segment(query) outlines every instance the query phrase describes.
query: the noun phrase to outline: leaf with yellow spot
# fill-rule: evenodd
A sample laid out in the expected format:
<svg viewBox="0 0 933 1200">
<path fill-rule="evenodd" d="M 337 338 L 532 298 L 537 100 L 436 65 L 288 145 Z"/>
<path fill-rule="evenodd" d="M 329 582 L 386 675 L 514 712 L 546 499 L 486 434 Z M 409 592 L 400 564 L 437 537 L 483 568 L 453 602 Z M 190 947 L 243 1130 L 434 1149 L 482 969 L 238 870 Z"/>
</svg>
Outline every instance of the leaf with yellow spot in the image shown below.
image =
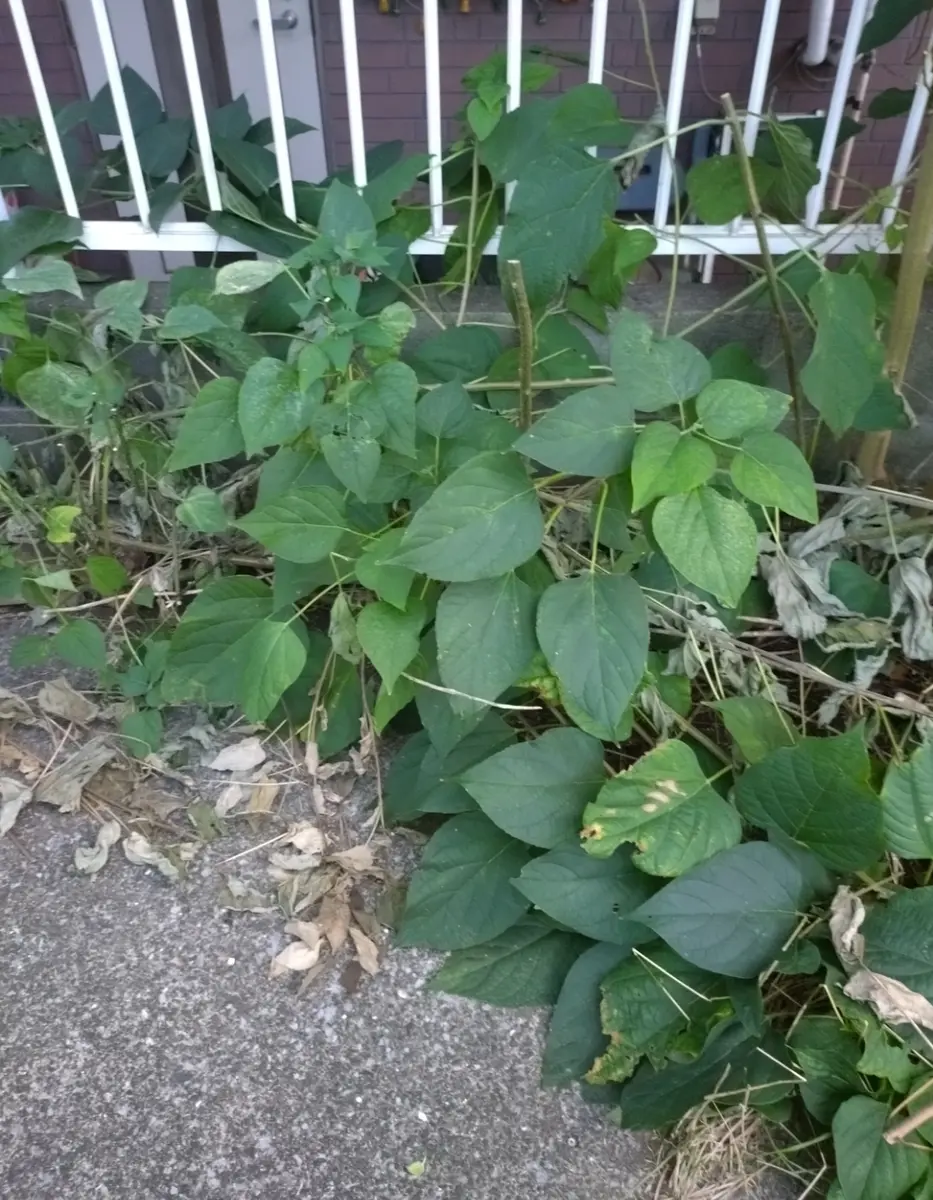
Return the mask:
<svg viewBox="0 0 933 1200">
<path fill-rule="evenodd" d="M 694 752 L 682 741 L 672 740 L 660 744 L 606 784 L 583 812 L 583 837 L 586 850 L 597 857 L 609 856 L 622 843 L 632 842 L 638 848 L 632 859 L 643 872 L 673 878 L 722 850 L 737 845 L 741 838 L 741 821 L 734 808 L 715 791 L 703 773 Z"/>
</svg>

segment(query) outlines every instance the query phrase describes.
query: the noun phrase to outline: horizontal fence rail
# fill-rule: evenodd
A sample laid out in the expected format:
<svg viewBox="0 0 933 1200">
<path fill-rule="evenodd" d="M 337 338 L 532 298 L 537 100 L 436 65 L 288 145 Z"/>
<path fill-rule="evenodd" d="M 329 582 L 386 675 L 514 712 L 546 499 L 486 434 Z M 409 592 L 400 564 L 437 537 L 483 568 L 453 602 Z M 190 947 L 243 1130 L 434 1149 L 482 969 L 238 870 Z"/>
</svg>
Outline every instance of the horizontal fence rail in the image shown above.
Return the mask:
<svg viewBox="0 0 933 1200">
<path fill-rule="evenodd" d="M 875 0 L 852 0 L 816 159 L 820 177 L 807 195 L 805 217 L 800 224 L 768 226 L 767 236 L 772 253 L 779 254 L 810 248 L 822 253 L 851 253 L 861 249 L 885 247 L 885 232 L 894 219 L 912 165 L 931 90 L 930 46 L 925 52 L 901 140 L 886 207 L 876 222 L 820 223 L 864 25 L 871 15 Z M 121 71 L 119 60 L 109 13 L 120 0 L 89 0 L 112 98 L 136 212 L 134 217 L 117 220 L 84 220 L 83 242 L 90 250 L 155 251 L 252 251 L 238 241 L 218 234 L 201 221 L 164 221 L 156 232 L 149 224 L 150 201 Z M 659 166 L 653 228 L 661 256 L 697 255 L 706 258 L 706 278 L 715 255 L 756 256 L 760 248 L 754 223 L 741 217 L 726 225 L 672 224 L 670 210 L 677 178 L 676 153 L 695 17 L 695 0 L 680 0 L 674 30 L 671 68 L 665 95 L 661 160 Z M 439 0 L 423 0 L 425 71 L 424 81 L 430 230 L 410 245 L 414 255 L 442 254 L 456 227 L 445 222 L 442 167 L 443 145 Z M 282 208 L 289 220 L 296 220 L 295 184 L 289 149 L 285 109 L 270 0 L 254 0 Z M 208 205 L 214 212 L 223 210 L 221 179 L 215 163 L 208 113 L 187 0 L 171 0 Z M 64 211 L 80 218 L 78 203 L 23 0 L 8 1 Z M 338 0 L 353 180 L 358 189 L 367 185 L 366 138 L 354 0 Z M 763 0 L 742 137 L 749 155 L 755 150 L 766 102 L 782 0 Z M 524 0 L 506 0 L 506 110 L 521 104 Z M 587 79 L 594 84 L 604 81 L 609 0 L 592 0 Z M 485 248 L 491 254 L 498 248 L 498 231 Z M 513 183 L 506 188 L 506 207 L 511 201 Z M 721 152 L 729 151 L 731 139 L 724 137 Z M 0 220 L 6 219 L 6 205 L 0 204 Z"/>
</svg>

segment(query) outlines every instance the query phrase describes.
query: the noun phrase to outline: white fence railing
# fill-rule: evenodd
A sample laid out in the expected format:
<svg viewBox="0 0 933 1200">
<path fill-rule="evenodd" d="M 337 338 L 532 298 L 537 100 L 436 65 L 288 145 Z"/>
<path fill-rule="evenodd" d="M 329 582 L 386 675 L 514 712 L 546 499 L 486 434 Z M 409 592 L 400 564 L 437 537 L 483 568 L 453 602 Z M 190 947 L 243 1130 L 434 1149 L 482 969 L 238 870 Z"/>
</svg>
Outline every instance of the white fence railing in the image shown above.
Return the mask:
<svg viewBox="0 0 933 1200">
<path fill-rule="evenodd" d="M 918 75 L 893 174 L 890 201 L 878 222 L 820 223 L 863 28 L 874 6 L 874 0 L 852 0 L 817 157 L 820 178 L 808 195 L 804 222 L 794 225 L 775 225 L 767 231 L 772 252 L 787 253 L 808 245 L 824 253 L 843 253 L 883 245 L 884 231 L 894 217 L 911 166 L 930 96 L 931 74 L 929 49 Z M 148 223 L 149 201 L 108 11 L 108 0 L 89 0 L 111 92 L 137 212 L 135 218 L 85 221 L 83 241 L 89 249 L 136 251 L 233 251 L 247 248 L 198 221 L 165 221 L 156 232 Z M 679 0 L 666 99 L 664 133 L 669 140 L 658 173 L 654 220 L 659 254 L 708 255 L 724 252 L 742 256 L 757 255 L 759 245 L 753 223 L 742 218 L 725 225 L 671 225 L 669 215 L 675 178 L 675 156 L 695 15 L 695 0 Z M 413 254 L 441 254 L 455 227 L 446 223 L 442 176 L 442 115 L 438 0 L 423 0 L 429 201 L 431 220 L 429 232 L 411 245 Z M 295 219 L 295 194 L 270 0 L 254 0 L 283 211 Z M 77 200 L 23 0 L 8 0 L 65 211 L 80 217 Z M 222 211 L 221 192 L 187 0 L 172 0 L 193 122 L 210 210 Z M 354 0 L 339 0 L 353 178 L 358 188 L 367 183 L 366 148 Z M 746 148 L 753 153 L 766 104 L 781 0 L 764 0 L 743 130 Z M 524 0 L 507 0 L 507 107 L 512 110 L 521 102 Z M 588 81 L 603 82 L 609 0 L 592 0 Z M 495 251 L 497 234 L 487 248 Z"/>
</svg>

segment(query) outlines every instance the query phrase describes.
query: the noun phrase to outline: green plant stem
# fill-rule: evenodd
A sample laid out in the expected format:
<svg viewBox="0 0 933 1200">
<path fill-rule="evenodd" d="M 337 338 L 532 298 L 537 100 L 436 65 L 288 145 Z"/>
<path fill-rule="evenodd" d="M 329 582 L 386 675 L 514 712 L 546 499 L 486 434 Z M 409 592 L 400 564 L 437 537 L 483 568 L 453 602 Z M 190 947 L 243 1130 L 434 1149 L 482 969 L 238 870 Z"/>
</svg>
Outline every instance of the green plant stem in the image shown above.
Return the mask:
<svg viewBox="0 0 933 1200">
<path fill-rule="evenodd" d="M 908 221 L 892 311 L 887 333 L 885 371 L 894 388 L 900 392 L 908 364 L 916 330 L 933 241 L 933 127 L 929 126 L 921 155 L 912 208 Z M 865 434 L 856 460 L 864 481 L 871 483 L 885 476 L 885 463 L 891 436 L 890 430 Z"/>
<path fill-rule="evenodd" d="M 797 442 L 801 452 L 806 453 L 805 434 L 803 419 L 803 401 L 795 358 L 792 334 L 782 298 L 779 277 L 772 258 L 765 225 L 764 216 L 743 134 L 731 95 L 726 93 L 720 97 L 727 121 L 732 130 L 734 144 L 749 202 L 750 214 L 755 228 L 765 275 L 778 322 L 790 392 L 793 400 Z"/>
<path fill-rule="evenodd" d="M 591 573 L 595 572 L 599 543 L 599 537 L 608 491 L 608 485 L 604 480 L 600 486 L 600 495 L 593 529 L 590 568 Z"/>
<path fill-rule="evenodd" d="M 479 199 L 479 163 L 478 146 L 474 143 L 472 161 L 470 202 L 468 218 L 467 237 L 465 252 L 464 277 L 461 299 L 456 323 L 459 327 L 464 321 L 470 294 L 472 280 L 474 247 Z"/>
<path fill-rule="evenodd" d="M 519 338 L 519 377 L 518 386 L 519 396 L 518 426 L 523 432 L 531 427 L 533 412 L 532 402 L 533 398 L 532 376 L 534 341 L 534 333 L 532 317 L 520 261 L 516 260 L 508 260 L 506 264 L 506 275 L 512 290 L 516 312 L 516 321 Z"/>
</svg>

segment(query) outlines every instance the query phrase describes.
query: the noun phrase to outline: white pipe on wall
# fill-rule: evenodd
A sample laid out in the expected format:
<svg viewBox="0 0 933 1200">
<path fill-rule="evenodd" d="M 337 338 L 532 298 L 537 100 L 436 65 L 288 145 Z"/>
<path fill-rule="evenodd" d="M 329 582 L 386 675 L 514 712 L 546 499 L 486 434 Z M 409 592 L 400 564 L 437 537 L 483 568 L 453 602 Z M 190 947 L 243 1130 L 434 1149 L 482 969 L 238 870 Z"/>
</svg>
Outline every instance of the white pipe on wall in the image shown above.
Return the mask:
<svg viewBox="0 0 933 1200">
<path fill-rule="evenodd" d="M 806 66 L 816 66 L 825 62 L 828 57 L 834 11 L 834 0 L 811 0 L 809 23 L 806 44 L 800 59 Z"/>
</svg>

